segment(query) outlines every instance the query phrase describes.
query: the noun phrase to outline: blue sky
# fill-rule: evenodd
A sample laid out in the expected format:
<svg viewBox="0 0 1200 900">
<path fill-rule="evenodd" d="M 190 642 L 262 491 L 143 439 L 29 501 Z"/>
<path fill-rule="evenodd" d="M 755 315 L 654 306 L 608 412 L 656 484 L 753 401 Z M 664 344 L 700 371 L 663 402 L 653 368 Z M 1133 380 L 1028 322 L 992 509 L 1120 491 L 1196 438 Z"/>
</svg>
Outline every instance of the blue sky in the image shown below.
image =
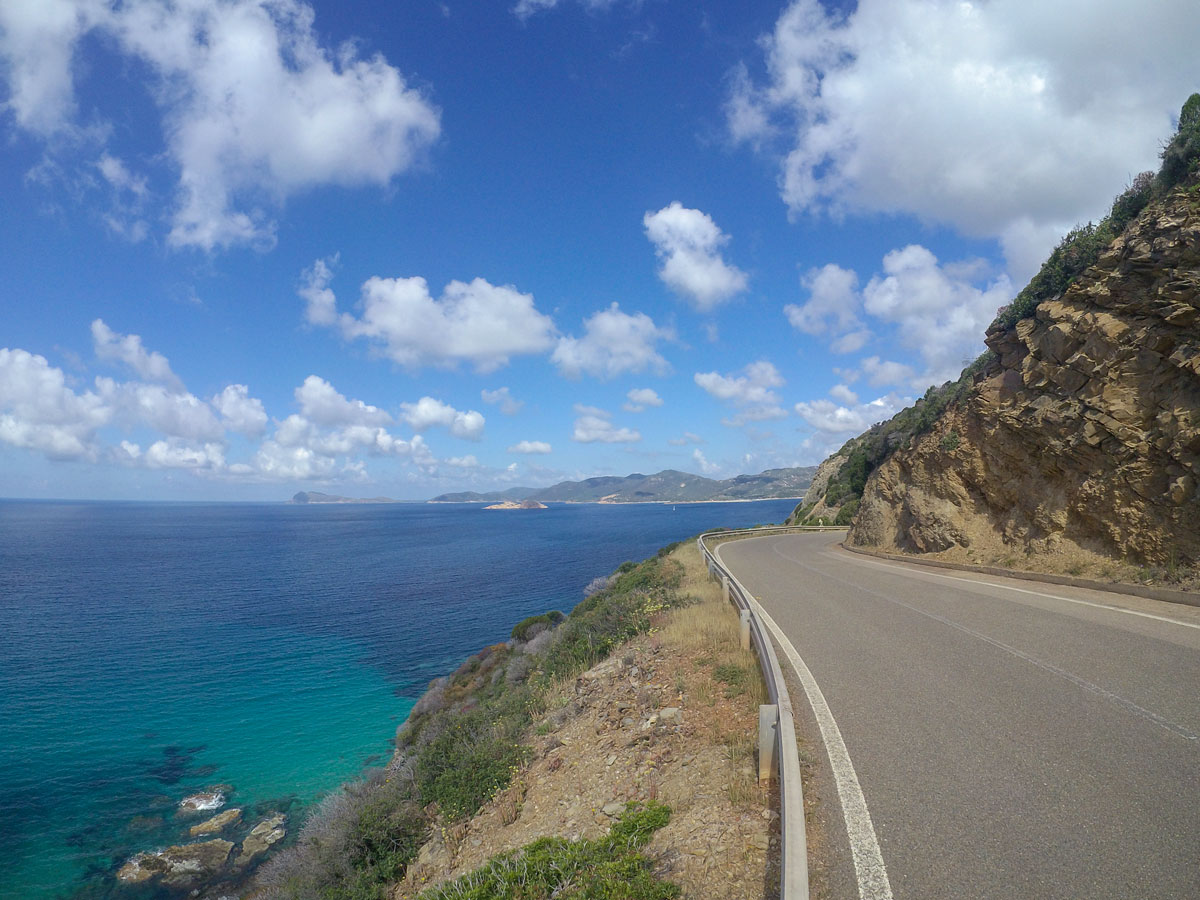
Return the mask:
<svg viewBox="0 0 1200 900">
<path fill-rule="evenodd" d="M 983 330 L 1069 226 L 1098 217 L 1137 171 L 1153 168 L 1183 99 L 1200 86 L 1195 3 L 1037 2 L 675 2 L 671 0 L 515 0 L 505 3 L 307 3 L 291 0 L 17 0 L 0 5 L 0 179 L 0 496 L 156 499 L 281 499 L 300 489 L 422 500 L 437 493 L 674 468 L 720 477 L 815 462 L 981 352 Z"/>
</svg>

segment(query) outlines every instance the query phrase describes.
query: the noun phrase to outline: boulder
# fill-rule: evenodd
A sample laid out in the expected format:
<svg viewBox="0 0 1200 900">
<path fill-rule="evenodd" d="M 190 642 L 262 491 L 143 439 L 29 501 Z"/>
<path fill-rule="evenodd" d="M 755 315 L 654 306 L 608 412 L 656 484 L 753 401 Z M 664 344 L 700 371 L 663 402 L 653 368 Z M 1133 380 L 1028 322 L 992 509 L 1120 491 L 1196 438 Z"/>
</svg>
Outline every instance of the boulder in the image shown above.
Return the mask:
<svg viewBox="0 0 1200 900">
<path fill-rule="evenodd" d="M 283 838 L 286 834 L 285 822 L 287 817 L 281 813 L 259 822 L 242 842 L 241 851 L 235 862 L 236 866 L 241 867 L 247 865 L 256 857 L 264 853 L 274 844 Z"/>
<path fill-rule="evenodd" d="M 135 884 L 157 879 L 165 885 L 176 887 L 188 887 L 213 876 L 224 866 L 234 846 L 232 842 L 218 839 L 197 843 L 172 846 L 158 852 L 137 854 L 125 863 L 117 873 L 118 880 L 126 883 Z"/>
<path fill-rule="evenodd" d="M 240 823 L 242 811 L 240 808 L 232 808 L 219 813 L 204 822 L 191 827 L 188 832 L 194 837 L 210 834 L 214 834 L 228 827 L 232 827 Z"/>
</svg>

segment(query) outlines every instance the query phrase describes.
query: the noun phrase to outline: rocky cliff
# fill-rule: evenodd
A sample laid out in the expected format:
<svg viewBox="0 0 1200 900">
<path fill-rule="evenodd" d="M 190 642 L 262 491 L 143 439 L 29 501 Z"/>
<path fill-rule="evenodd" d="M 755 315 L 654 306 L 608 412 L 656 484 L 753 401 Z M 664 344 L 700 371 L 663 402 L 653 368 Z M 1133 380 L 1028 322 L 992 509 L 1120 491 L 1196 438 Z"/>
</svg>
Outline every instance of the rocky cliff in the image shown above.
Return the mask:
<svg viewBox="0 0 1200 900">
<path fill-rule="evenodd" d="M 1194 175 L 1162 200 L 1148 205 L 1088 270 L 1057 297 L 1039 303 L 1033 316 L 1009 326 L 995 325 L 986 340 L 994 356 L 975 377 L 970 390 L 909 445 L 891 454 L 869 477 L 849 538 L 853 544 L 921 553 L 943 551 L 1011 565 L 1021 556 L 1056 554 L 1078 566 L 1117 559 L 1139 565 L 1196 564 L 1200 556 L 1200 182 Z"/>
</svg>

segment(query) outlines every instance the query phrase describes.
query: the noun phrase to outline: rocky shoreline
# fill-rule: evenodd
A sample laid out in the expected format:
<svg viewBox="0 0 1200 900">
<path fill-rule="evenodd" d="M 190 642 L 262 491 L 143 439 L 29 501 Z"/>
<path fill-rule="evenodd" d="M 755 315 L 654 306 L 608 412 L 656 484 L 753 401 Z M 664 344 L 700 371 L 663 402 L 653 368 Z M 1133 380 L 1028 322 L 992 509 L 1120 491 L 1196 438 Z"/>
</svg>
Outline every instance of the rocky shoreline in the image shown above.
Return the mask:
<svg viewBox="0 0 1200 900">
<path fill-rule="evenodd" d="M 150 885 L 195 896 L 205 889 L 241 890 L 267 852 L 287 836 L 287 814 L 278 811 L 262 818 L 244 832 L 243 808 L 231 807 L 187 827 L 186 822 L 199 814 L 212 812 L 222 807 L 234 790 L 231 785 L 218 785 L 183 798 L 177 805 L 177 820 L 186 827 L 187 837 L 206 839 L 175 844 L 162 849 L 137 853 L 125 861 L 114 874 L 118 882 L 128 885 Z"/>
</svg>

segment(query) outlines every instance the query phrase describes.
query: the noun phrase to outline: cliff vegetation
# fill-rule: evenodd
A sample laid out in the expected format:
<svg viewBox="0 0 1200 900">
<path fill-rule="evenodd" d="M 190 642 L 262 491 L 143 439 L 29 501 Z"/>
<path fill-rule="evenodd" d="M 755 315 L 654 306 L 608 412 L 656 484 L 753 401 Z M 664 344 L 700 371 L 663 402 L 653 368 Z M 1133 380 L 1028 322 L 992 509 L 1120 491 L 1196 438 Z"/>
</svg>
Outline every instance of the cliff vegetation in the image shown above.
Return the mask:
<svg viewBox="0 0 1200 900">
<path fill-rule="evenodd" d="M 986 333 L 987 351 L 955 382 L 931 389 L 917 404 L 852 440 L 822 465 L 793 521 L 839 520 L 852 526 L 849 538 L 854 544 L 997 564 L 1117 578 L 1183 580 L 1200 557 L 1200 141 L 1200 93 L 1183 105 L 1177 132 L 1163 149 L 1160 172 L 1137 175 L 1101 222 L 1073 229 Z"/>
</svg>

